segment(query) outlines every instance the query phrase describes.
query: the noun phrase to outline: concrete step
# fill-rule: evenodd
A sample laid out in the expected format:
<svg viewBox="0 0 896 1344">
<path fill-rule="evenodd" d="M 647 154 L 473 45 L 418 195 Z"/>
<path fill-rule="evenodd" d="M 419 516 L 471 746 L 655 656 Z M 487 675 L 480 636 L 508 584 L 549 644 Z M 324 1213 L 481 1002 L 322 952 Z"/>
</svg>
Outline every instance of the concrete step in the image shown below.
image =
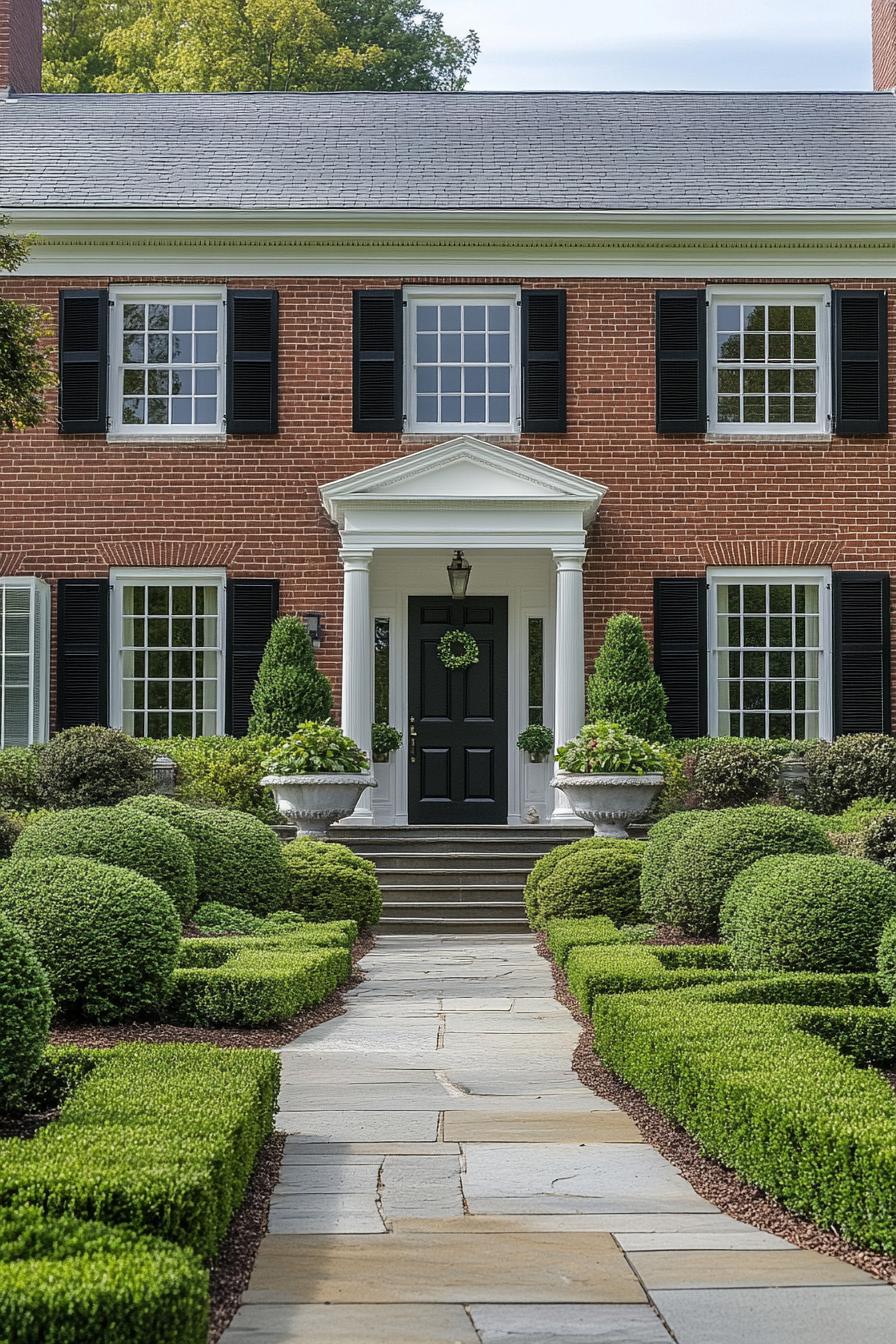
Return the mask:
<svg viewBox="0 0 896 1344">
<path fill-rule="evenodd" d="M 443 869 L 449 867 L 456 872 L 514 871 L 526 875 L 531 869 L 534 859 L 533 852 L 461 852 L 449 850 L 442 851 L 384 851 L 371 849 L 363 851 L 363 856 L 371 860 L 383 872 L 408 869 L 421 870 Z M 352 846 L 356 853 L 362 853 L 361 847 Z"/>
<path fill-rule="evenodd" d="M 384 886 L 380 884 L 384 905 L 410 902 L 418 904 L 445 904 L 455 908 L 474 905 L 479 902 L 493 903 L 502 902 L 514 905 L 518 909 L 524 909 L 523 888 L 519 886 L 503 886 L 463 888 L 447 886 Z"/>
<path fill-rule="evenodd" d="M 409 935 L 432 934 L 482 934 L 493 936 L 512 934 L 532 934 L 525 919 L 469 918 L 440 918 L 436 917 L 407 919 L 403 917 L 385 916 L 376 927 L 379 933 L 386 934 L 405 934 Z"/>
<path fill-rule="evenodd" d="M 430 919 L 428 918 L 504 918 L 525 919 L 525 910 L 521 901 L 507 900 L 481 900 L 458 902 L 431 902 L 424 900 L 401 901 L 390 899 L 383 902 L 384 914 L 395 917 Z"/>
<path fill-rule="evenodd" d="M 531 867 L 531 862 L 522 868 L 495 868 L 461 869 L 450 862 L 441 867 L 409 867 L 401 866 L 377 868 L 379 881 L 384 890 L 388 887 L 448 887 L 460 890 L 471 890 L 481 886 L 507 887 L 521 891 Z"/>
</svg>

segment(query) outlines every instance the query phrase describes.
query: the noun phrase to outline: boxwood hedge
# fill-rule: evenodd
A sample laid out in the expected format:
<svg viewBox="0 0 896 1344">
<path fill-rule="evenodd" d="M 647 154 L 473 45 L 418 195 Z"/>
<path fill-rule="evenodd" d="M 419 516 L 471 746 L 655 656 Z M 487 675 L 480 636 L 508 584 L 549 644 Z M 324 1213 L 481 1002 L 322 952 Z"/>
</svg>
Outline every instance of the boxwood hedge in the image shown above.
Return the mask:
<svg viewBox="0 0 896 1344">
<path fill-rule="evenodd" d="M 566 972 L 569 988 L 585 1013 L 589 1013 L 597 996 L 646 989 L 670 989 L 732 979 L 729 948 L 712 945 L 669 947 L 626 946 L 617 944 L 605 946 L 581 946 L 571 949 L 567 957 Z"/>
<path fill-rule="evenodd" d="M 672 813 L 652 826 L 647 836 L 647 842 L 642 863 L 640 883 L 642 909 L 648 914 L 652 913 L 654 898 L 661 885 L 671 852 L 678 841 L 695 823 L 699 822 L 704 814 L 698 810 L 687 810 Z"/>
<path fill-rule="evenodd" d="M 636 919 L 640 910 L 640 870 L 645 847 L 642 841 L 623 839 L 597 839 L 593 845 L 566 854 L 557 864 L 550 875 L 541 880 L 538 893 L 538 923 L 543 925 L 554 918 L 605 915 L 619 925 Z"/>
<path fill-rule="evenodd" d="M 24 931 L 0 914 L 0 1112 L 15 1110 L 24 1100 L 31 1080 L 40 1065 L 47 1044 L 52 1010 L 52 1000 L 47 974 L 39 962 L 31 943 Z"/>
<path fill-rule="evenodd" d="M 340 844 L 299 838 L 283 846 L 282 853 L 288 875 L 287 889 L 283 904 L 288 909 L 302 914 L 310 921 L 330 921 L 338 919 L 352 919 L 361 927 L 371 926 L 379 921 L 382 911 L 382 899 L 374 865 Z"/>
<path fill-rule="evenodd" d="M 549 950 L 561 966 L 565 965 L 570 952 L 574 947 L 618 943 L 629 944 L 643 943 L 654 931 L 651 925 L 630 925 L 618 927 L 607 916 L 594 916 L 589 918 L 573 919 L 553 919 L 547 924 L 546 937 Z"/>
<path fill-rule="evenodd" d="M 351 957 L 347 946 L 313 947 L 301 934 L 294 936 L 198 939 L 185 941 L 181 964 L 173 975 L 167 1013 L 173 1019 L 189 1025 L 253 1027 L 286 1021 L 305 1008 L 319 1003 L 350 977 Z"/>
</svg>

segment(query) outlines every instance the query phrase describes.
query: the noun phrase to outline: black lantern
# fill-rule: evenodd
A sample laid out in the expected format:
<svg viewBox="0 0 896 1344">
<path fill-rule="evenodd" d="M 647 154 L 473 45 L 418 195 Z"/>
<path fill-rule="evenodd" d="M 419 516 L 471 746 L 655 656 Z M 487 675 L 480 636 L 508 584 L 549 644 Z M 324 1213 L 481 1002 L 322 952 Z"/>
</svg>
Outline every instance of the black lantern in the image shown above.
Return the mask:
<svg viewBox="0 0 896 1344">
<path fill-rule="evenodd" d="M 452 597 L 459 600 L 465 598 L 472 566 L 465 558 L 463 551 L 458 549 L 447 567 Z"/>
<path fill-rule="evenodd" d="M 313 649 L 316 650 L 320 649 L 322 642 L 322 619 L 320 613 L 308 613 L 303 615 L 302 619 L 308 631 Z"/>
</svg>

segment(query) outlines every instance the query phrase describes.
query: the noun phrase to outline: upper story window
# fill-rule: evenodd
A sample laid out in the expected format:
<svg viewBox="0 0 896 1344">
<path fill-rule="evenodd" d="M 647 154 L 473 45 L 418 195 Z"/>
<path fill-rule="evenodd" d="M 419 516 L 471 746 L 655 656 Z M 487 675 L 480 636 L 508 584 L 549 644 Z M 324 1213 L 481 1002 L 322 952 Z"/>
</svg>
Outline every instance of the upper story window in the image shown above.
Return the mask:
<svg viewBox="0 0 896 1344">
<path fill-rule="evenodd" d="M 141 290 L 129 287 L 116 290 L 112 296 L 111 352 L 111 429 L 116 432 L 144 435 L 180 433 L 222 433 L 224 425 L 223 380 L 225 297 L 223 290 L 175 287 Z"/>
<path fill-rule="evenodd" d="M 708 395 L 709 429 L 725 433 L 824 433 L 830 430 L 829 352 L 830 308 L 828 292 L 810 288 L 753 290 L 742 287 L 709 290 L 708 299 L 709 382 Z"/>
<path fill-rule="evenodd" d="M 516 432 L 519 428 L 519 291 L 491 287 L 481 290 L 466 287 L 462 290 L 424 288 L 405 291 L 406 308 L 407 384 L 406 392 L 407 426 L 413 432 Z"/>
</svg>

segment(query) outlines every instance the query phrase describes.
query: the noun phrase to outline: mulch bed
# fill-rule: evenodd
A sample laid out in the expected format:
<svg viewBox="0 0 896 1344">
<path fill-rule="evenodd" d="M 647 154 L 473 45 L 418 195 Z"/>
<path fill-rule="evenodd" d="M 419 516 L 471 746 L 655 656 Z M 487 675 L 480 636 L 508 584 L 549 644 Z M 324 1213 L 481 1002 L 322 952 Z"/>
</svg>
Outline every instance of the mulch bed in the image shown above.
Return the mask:
<svg viewBox="0 0 896 1344">
<path fill-rule="evenodd" d="M 208 1344 L 215 1344 L 232 1320 L 240 1304 L 242 1294 L 247 1288 L 258 1250 L 267 1228 L 268 1214 L 272 1193 L 278 1180 L 286 1135 L 278 1132 L 271 1136 L 260 1151 L 243 1203 L 231 1222 L 226 1239 L 210 1270 L 210 1310 Z"/>
<path fill-rule="evenodd" d="M 827 1230 L 790 1211 L 716 1161 L 703 1155 L 695 1141 L 683 1130 L 660 1114 L 642 1095 L 607 1068 L 594 1053 L 592 1026 L 569 991 L 565 976 L 548 951 L 544 934 L 537 934 L 536 950 L 550 962 L 557 998 L 583 1028 L 572 1062 L 573 1070 L 586 1087 L 626 1111 L 645 1139 L 676 1167 L 698 1193 L 733 1218 L 786 1239 L 794 1245 L 838 1258 L 890 1283 L 896 1284 L 896 1256 L 881 1255 L 852 1245 L 833 1231 Z"/>
<path fill-rule="evenodd" d="M 699 937 L 686 933 L 676 926 L 657 924 L 653 936 L 646 940 L 646 945 L 693 945 L 718 944 L 719 938 Z"/>
</svg>

